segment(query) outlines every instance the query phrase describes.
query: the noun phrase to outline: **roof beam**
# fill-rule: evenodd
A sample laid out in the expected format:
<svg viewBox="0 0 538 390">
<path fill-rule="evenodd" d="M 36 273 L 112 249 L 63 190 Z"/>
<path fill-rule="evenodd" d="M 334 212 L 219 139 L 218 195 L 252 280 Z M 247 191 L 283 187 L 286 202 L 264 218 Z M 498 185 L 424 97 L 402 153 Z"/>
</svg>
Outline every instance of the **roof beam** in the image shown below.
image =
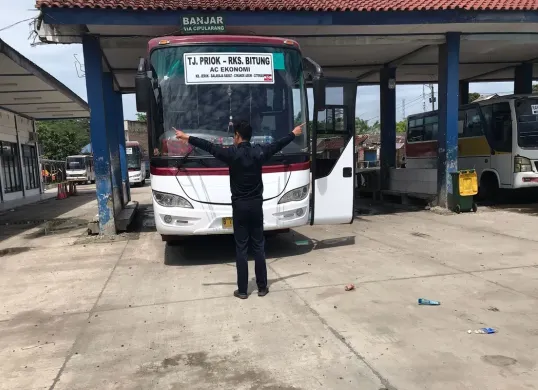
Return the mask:
<svg viewBox="0 0 538 390">
<path fill-rule="evenodd" d="M 385 64 L 377 69 L 366 72 L 358 76 L 356 79 L 358 81 L 373 75 L 377 73 L 384 67 L 396 67 L 401 64 L 405 63 L 405 61 L 410 59 L 435 46 L 433 45 L 425 45 L 393 60 Z"/>
<path fill-rule="evenodd" d="M 525 63 L 530 63 L 534 64 L 534 63 L 538 62 L 538 57 L 537 57 L 521 62 L 514 63 L 510 65 L 502 67 L 501 68 L 482 73 L 471 77 L 464 80 L 462 81 L 472 81 L 482 77 L 488 76 L 507 70 L 514 68 L 520 64 Z"/>
</svg>

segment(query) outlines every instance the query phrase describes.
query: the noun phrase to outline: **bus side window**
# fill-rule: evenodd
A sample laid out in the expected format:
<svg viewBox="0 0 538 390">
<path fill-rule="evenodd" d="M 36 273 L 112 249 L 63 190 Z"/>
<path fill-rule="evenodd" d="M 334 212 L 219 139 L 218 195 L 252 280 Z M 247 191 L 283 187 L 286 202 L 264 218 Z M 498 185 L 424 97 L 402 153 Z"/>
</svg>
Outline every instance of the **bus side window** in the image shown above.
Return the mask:
<svg viewBox="0 0 538 390">
<path fill-rule="evenodd" d="M 415 142 L 424 141 L 424 127 L 423 122 L 424 124 L 424 118 L 415 118 L 409 120 L 408 129 L 408 142 Z"/>
<path fill-rule="evenodd" d="M 493 104 L 492 109 L 491 131 L 496 144 L 495 151 L 511 152 L 512 148 L 512 118 L 510 106 L 507 102 Z"/>
<path fill-rule="evenodd" d="M 464 131 L 465 137 L 472 137 L 483 136 L 483 133 L 481 119 L 478 110 L 475 108 L 471 108 L 466 110 L 466 125 Z"/>
<path fill-rule="evenodd" d="M 464 131 L 465 125 L 465 112 L 461 111 L 459 111 L 458 116 L 458 137 L 465 137 Z"/>
<path fill-rule="evenodd" d="M 438 126 L 438 115 L 434 114 L 424 118 L 424 140 L 427 141 L 433 140 L 437 140 Z"/>
</svg>

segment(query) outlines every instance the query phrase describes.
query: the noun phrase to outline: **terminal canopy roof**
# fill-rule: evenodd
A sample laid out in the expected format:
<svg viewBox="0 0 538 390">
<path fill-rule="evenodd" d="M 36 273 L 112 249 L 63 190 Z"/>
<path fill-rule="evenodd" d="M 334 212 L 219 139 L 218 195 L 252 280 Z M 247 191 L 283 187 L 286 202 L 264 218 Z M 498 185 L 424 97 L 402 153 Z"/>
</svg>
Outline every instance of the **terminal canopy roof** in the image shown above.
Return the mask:
<svg viewBox="0 0 538 390">
<path fill-rule="evenodd" d="M 48 119 L 80 118 L 89 117 L 89 108 L 86 102 L 56 79 L 1 40 L 0 41 L 0 108 L 31 119 L 41 120 Z"/>
<path fill-rule="evenodd" d="M 37 0 L 37 7 L 41 9 L 40 38 L 46 42 L 65 43 L 80 42 L 84 34 L 100 35 L 104 67 L 114 74 L 115 89 L 131 93 L 134 88 L 134 78 L 139 57 L 147 55 L 147 43 L 152 37 L 181 34 L 180 20 L 184 16 L 209 13 L 224 16 L 226 33 L 285 37 L 295 39 L 300 43 L 304 55 L 311 57 L 321 64 L 328 76 L 355 77 L 360 84 L 378 84 L 379 70 L 386 66 L 397 67 L 396 83 L 435 83 L 438 79 L 439 45 L 444 43 L 446 32 L 460 33 L 460 79 L 467 81 L 509 81 L 514 79 L 514 68 L 521 63 L 534 63 L 534 74 L 538 74 L 538 12 L 538 2 L 534 0 L 410 0 L 393 1 L 363 0 L 167 0 Z"/>
</svg>

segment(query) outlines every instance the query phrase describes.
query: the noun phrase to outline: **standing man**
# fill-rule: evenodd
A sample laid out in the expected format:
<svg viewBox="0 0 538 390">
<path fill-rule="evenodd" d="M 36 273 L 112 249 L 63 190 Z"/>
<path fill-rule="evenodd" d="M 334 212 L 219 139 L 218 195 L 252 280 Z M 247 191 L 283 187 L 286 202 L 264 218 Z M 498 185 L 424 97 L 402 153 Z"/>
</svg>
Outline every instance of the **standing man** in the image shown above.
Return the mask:
<svg viewBox="0 0 538 390">
<path fill-rule="evenodd" d="M 293 141 L 295 137 L 302 134 L 302 125 L 295 127 L 291 133 L 279 140 L 267 145 L 252 145 L 250 141 L 252 134 L 252 126 L 246 121 L 240 121 L 234 125 L 234 145 L 230 147 L 222 147 L 205 140 L 188 135 L 180 130 L 176 130 L 176 138 L 182 140 L 211 154 L 228 165 L 230 173 L 230 184 L 232 196 L 233 221 L 234 235 L 236 246 L 236 261 L 238 290 L 234 291 L 234 296 L 241 299 L 248 298 L 247 292 L 248 280 L 248 252 L 249 244 L 254 253 L 256 280 L 258 288 L 258 295 L 263 297 L 269 292 L 267 284 L 267 273 L 264 246 L 263 221 L 263 195 L 262 166 L 271 157 Z"/>
</svg>

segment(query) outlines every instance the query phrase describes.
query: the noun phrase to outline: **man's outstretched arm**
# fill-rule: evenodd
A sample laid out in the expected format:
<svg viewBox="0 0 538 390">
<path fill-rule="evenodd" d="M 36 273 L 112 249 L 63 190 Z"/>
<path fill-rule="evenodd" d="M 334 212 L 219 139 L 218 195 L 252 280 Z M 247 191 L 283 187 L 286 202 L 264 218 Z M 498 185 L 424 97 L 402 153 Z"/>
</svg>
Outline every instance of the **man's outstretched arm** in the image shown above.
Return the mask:
<svg viewBox="0 0 538 390">
<path fill-rule="evenodd" d="M 176 138 L 184 141 L 209 153 L 221 161 L 227 163 L 231 162 L 233 156 L 233 152 L 232 148 L 225 148 L 221 146 L 215 144 L 203 139 L 189 135 L 180 130 L 176 130 Z"/>
<path fill-rule="evenodd" d="M 264 154 L 264 160 L 267 160 L 280 151 L 286 146 L 294 140 L 296 136 L 302 135 L 302 127 L 306 124 L 302 124 L 292 129 L 294 130 L 284 137 L 268 145 L 261 146 Z"/>
</svg>

